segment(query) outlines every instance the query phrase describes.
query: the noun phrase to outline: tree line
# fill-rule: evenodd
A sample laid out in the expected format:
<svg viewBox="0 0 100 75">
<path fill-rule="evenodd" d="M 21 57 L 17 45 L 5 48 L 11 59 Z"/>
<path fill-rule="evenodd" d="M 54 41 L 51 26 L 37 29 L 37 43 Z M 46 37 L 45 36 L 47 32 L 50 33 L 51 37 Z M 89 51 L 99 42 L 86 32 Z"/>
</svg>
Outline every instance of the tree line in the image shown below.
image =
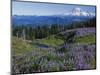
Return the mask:
<svg viewBox="0 0 100 75">
<path fill-rule="evenodd" d="M 19 26 L 15 25 L 13 26 L 12 29 L 13 34 L 12 35 L 17 37 L 20 38 L 27 40 L 29 40 L 40 39 L 45 38 L 51 35 L 53 35 L 66 30 L 69 29 L 79 28 L 86 27 L 96 27 L 96 18 L 92 18 L 94 19 L 91 19 L 87 21 L 77 22 L 67 25 L 51 24 L 53 25 L 41 25 L 43 26 L 39 25 L 35 27 L 28 25 L 17 25 Z"/>
</svg>

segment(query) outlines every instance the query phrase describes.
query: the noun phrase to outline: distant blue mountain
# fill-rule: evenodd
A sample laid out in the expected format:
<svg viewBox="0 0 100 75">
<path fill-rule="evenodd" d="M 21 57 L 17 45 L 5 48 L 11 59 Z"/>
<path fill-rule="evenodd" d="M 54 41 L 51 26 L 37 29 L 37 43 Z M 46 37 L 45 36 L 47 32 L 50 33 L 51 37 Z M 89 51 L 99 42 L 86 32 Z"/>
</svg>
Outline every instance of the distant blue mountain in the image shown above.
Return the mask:
<svg viewBox="0 0 100 75">
<path fill-rule="evenodd" d="M 28 25 L 35 26 L 42 25 L 46 25 L 59 24 L 66 25 L 74 22 L 85 21 L 94 17 L 95 16 L 90 17 L 92 16 L 80 16 L 66 15 L 58 15 L 44 16 L 25 16 L 19 15 L 21 16 L 17 15 L 13 15 L 15 16 L 12 16 L 12 21 L 13 25 L 16 25 L 14 26 L 19 25 Z"/>
</svg>

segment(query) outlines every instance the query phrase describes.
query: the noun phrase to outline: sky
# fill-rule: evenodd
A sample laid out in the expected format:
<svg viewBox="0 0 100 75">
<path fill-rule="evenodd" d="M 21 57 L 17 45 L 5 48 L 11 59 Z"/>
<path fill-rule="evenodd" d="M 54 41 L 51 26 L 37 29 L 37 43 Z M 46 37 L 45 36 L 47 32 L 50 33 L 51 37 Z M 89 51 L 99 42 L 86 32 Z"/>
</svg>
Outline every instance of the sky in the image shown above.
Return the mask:
<svg viewBox="0 0 100 75">
<path fill-rule="evenodd" d="M 90 12 L 91 13 L 95 13 L 95 6 L 91 6 L 81 5 L 77 5 L 63 4 L 57 4 L 45 3 L 41 3 L 27 2 L 21 2 L 13 1 L 12 4 L 12 15 L 56 15 L 61 14 L 59 15 L 64 14 L 66 14 L 67 12 L 67 14 L 71 12 L 74 8 L 79 8 L 83 11 Z"/>
</svg>

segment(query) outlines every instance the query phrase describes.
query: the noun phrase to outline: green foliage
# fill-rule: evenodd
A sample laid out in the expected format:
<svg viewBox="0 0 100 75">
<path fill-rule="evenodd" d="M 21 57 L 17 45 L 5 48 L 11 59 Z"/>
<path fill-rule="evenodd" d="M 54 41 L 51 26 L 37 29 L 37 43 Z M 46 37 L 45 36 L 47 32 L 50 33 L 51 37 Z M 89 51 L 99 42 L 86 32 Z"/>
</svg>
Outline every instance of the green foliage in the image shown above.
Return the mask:
<svg viewBox="0 0 100 75">
<path fill-rule="evenodd" d="M 87 43 L 88 44 L 95 43 L 96 42 L 95 38 L 96 40 L 96 36 L 94 35 L 85 35 L 87 36 L 77 37 L 75 40 L 75 42 L 78 43 Z"/>
<path fill-rule="evenodd" d="M 91 61 L 91 65 L 94 70 L 96 67 L 96 59 L 94 59 Z"/>
<path fill-rule="evenodd" d="M 86 60 L 87 61 L 80 65 L 84 65 L 82 66 L 82 70 L 84 66 L 88 64 L 91 65 L 89 68 L 90 69 L 92 68 L 90 67 L 95 68 L 96 66 L 96 61 L 93 54 L 95 53 L 89 50 L 94 50 L 91 45 L 91 49 L 86 49 L 90 51 L 86 52 L 85 51 L 84 46 L 78 45 L 76 43 L 82 44 L 80 43 L 91 44 L 95 44 L 96 40 L 95 41 L 96 37 L 95 35 L 90 35 L 79 37 L 74 37 L 76 34 L 76 32 L 73 32 L 73 30 L 66 32 L 67 29 L 81 28 L 86 27 L 95 27 L 96 23 L 95 18 L 84 22 L 82 22 L 74 23 L 70 25 L 58 25 L 56 24 L 48 26 L 49 25 L 39 26 L 33 27 L 29 25 L 21 25 L 13 27 L 12 32 L 13 32 L 12 43 L 12 49 L 13 69 L 14 73 L 27 73 L 40 72 L 57 71 L 72 70 L 76 70 L 81 69 L 79 65 L 79 60 L 83 62 L 86 58 Z M 89 52 L 91 53 L 87 54 L 86 55 L 87 58 L 84 57 L 84 58 L 83 61 L 82 61 L 82 57 L 83 57 L 84 53 L 88 53 Z M 42 47 L 39 45 L 44 45 L 48 47 Z M 92 58 L 92 61 L 89 61 L 90 58 Z M 85 69 L 87 69 L 88 68 L 87 65 Z M 31 43 L 29 42 L 30 40 L 31 42 Z M 82 51 L 83 49 L 83 53 Z M 93 56 L 93 58 L 91 57 Z M 91 55 L 92 53 L 92 56 Z"/>
<path fill-rule="evenodd" d="M 96 18 L 91 18 L 93 19 L 90 19 L 86 21 L 82 21 L 73 23 L 65 26 L 66 29 L 73 29 L 78 28 L 91 27 L 96 27 Z"/>
<path fill-rule="evenodd" d="M 13 30 L 13 36 L 20 37 L 18 38 L 23 38 L 28 40 L 39 39 L 45 38 L 54 34 L 56 34 L 60 32 L 64 31 L 68 29 L 80 28 L 87 27 L 95 27 L 96 25 L 96 18 L 92 18 L 94 19 L 88 19 L 90 20 L 78 22 L 67 25 L 59 25 L 55 24 L 51 25 L 47 26 L 49 25 L 45 25 L 41 26 L 42 25 L 34 27 L 29 25 L 20 25 L 13 27 L 12 32 Z"/>
<path fill-rule="evenodd" d="M 64 40 L 64 42 L 71 43 L 74 41 L 73 39 L 75 35 L 75 31 L 69 31 L 71 32 L 61 33 L 57 34 L 56 38 L 58 38 Z"/>
<path fill-rule="evenodd" d="M 68 52 L 68 49 L 64 47 L 59 48 L 57 51 L 60 52 L 63 52 L 61 53 L 66 52 L 64 53 Z"/>
<path fill-rule="evenodd" d="M 13 37 L 12 40 L 12 49 L 13 55 L 21 55 L 28 52 L 32 51 L 32 49 L 33 47 L 27 42 L 23 40 L 16 37 Z"/>
<path fill-rule="evenodd" d="M 40 40 L 41 45 L 42 44 L 45 44 L 46 45 L 55 47 L 64 43 L 64 41 L 60 39 L 56 38 L 54 37 L 56 36 L 50 36 L 48 37 Z"/>
</svg>

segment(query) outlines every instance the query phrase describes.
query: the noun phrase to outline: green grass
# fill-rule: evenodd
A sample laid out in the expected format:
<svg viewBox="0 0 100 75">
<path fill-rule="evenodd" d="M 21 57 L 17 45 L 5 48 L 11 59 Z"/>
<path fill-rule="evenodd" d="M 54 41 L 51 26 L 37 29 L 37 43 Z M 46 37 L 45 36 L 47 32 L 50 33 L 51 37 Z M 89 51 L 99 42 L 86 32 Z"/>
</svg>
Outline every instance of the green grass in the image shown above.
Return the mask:
<svg viewBox="0 0 100 75">
<path fill-rule="evenodd" d="M 32 51 L 33 47 L 34 46 L 32 46 L 27 42 L 19 38 L 15 37 L 13 37 L 12 40 L 12 49 L 13 55 L 21 55 L 30 51 Z"/>
<path fill-rule="evenodd" d="M 96 41 L 96 36 L 94 35 L 86 35 L 88 36 L 77 37 L 75 40 L 76 43 L 85 43 L 89 44 L 97 42 Z"/>
<path fill-rule="evenodd" d="M 64 43 L 64 41 L 60 39 L 56 38 L 54 37 L 56 36 L 50 36 L 47 38 L 45 38 L 41 40 L 40 41 L 41 44 L 45 44 L 46 45 L 55 47 Z"/>
<path fill-rule="evenodd" d="M 13 55 L 21 55 L 29 52 L 33 50 L 36 51 L 40 50 L 39 49 L 38 47 L 27 42 L 19 38 L 15 37 L 13 37 L 12 44 L 12 49 Z M 64 40 L 57 38 L 53 35 L 54 36 L 49 36 L 49 37 L 38 40 L 38 41 L 40 44 L 44 44 L 48 46 L 56 47 L 64 43 Z M 96 39 L 95 35 L 86 35 L 88 36 L 84 36 L 75 38 L 75 43 L 84 43 L 89 44 L 97 42 L 94 40 Z"/>
<path fill-rule="evenodd" d="M 93 59 L 90 64 L 91 64 L 91 65 L 93 69 L 96 68 L 96 61 L 97 60 Z"/>
</svg>

